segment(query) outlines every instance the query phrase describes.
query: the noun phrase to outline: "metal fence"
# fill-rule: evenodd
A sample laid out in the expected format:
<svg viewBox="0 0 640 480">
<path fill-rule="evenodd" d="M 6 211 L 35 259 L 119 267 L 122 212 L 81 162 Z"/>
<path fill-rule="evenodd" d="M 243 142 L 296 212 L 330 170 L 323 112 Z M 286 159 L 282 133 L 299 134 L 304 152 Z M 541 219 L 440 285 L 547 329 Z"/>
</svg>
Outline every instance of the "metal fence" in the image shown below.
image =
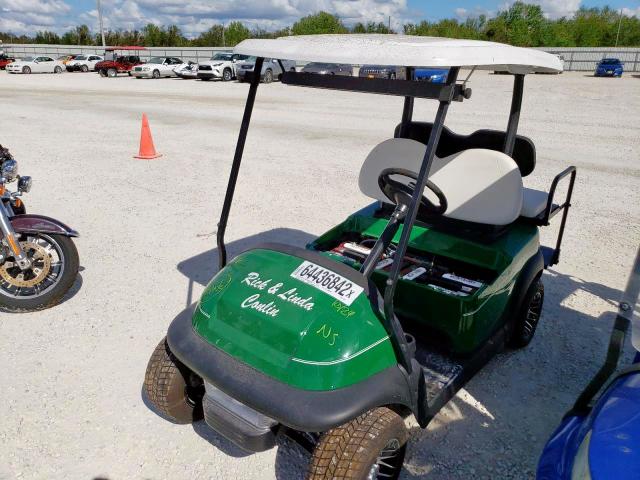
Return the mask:
<svg viewBox="0 0 640 480">
<path fill-rule="evenodd" d="M 595 71 L 596 64 L 603 58 L 608 57 L 618 58 L 625 63 L 625 71 L 632 72 L 640 72 L 640 47 L 630 48 L 588 48 L 548 47 L 540 49 L 545 51 L 563 56 L 566 71 Z M 18 58 L 29 55 L 45 54 L 56 57 L 68 54 L 104 54 L 104 47 L 96 47 L 65 45 L 23 44 L 5 44 L 1 46 L 8 55 Z M 148 47 L 140 52 L 141 58 L 146 59 L 155 56 L 175 56 L 185 60 L 198 61 L 209 59 L 215 52 L 232 50 L 230 48 L 208 47 Z"/>
<path fill-rule="evenodd" d="M 563 56 L 564 60 L 564 67 L 565 71 L 594 71 L 598 62 L 604 58 L 617 58 L 625 63 L 624 71 L 631 72 L 640 72 L 640 48 L 637 47 L 633 48 L 577 48 L 554 47 L 556 48 L 543 48 L 542 50 Z"/>
<path fill-rule="evenodd" d="M 48 55 L 56 58 L 64 55 L 81 54 L 91 54 L 104 55 L 104 47 L 90 46 L 57 45 L 35 44 L 2 44 L 0 48 L 2 48 L 8 56 L 19 58 L 26 56 L 39 55 Z M 215 52 L 226 51 L 231 51 L 231 48 L 204 47 L 147 47 L 137 53 L 142 59 L 146 59 L 156 56 L 165 56 L 178 57 L 185 60 L 198 61 L 210 59 Z"/>
</svg>

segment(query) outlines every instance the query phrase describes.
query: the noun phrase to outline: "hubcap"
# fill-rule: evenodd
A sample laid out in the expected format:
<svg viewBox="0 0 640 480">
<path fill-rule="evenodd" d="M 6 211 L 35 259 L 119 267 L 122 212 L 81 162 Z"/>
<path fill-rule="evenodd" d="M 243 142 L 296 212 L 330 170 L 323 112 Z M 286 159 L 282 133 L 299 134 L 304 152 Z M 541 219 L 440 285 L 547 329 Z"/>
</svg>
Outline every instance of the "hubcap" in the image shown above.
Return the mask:
<svg viewBox="0 0 640 480">
<path fill-rule="evenodd" d="M 18 242 L 30 261 L 30 267 L 24 270 L 20 269 L 16 261 L 6 260 L 0 267 L 0 295 L 15 297 L 37 297 L 43 294 L 54 286 L 62 275 L 64 268 L 64 256 L 58 245 L 51 238 L 44 236 L 30 236 Z"/>
<path fill-rule="evenodd" d="M 401 465 L 402 450 L 399 439 L 393 438 L 387 442 L 386 446 L 379 453 L 375 463 L 372 466 L 367 477 L 367 480 L 374 480 L 388 478 L 395 478 L 399 473 Z"/>
</svg>

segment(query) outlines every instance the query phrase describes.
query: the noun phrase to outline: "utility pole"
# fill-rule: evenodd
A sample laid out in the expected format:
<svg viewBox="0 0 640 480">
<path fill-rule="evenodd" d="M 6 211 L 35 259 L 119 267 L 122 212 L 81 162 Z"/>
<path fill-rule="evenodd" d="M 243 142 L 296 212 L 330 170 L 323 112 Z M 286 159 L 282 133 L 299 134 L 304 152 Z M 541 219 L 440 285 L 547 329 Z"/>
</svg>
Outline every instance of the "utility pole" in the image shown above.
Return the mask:
<svg viewBox="0 0 640 480">
<path fill-rule="evenodd" d="M 622 9 L 621 7 L 619 15 L 619 19 L 617 33 L 615 45 L 616 48 L 618 45 L 619 38 L 621 26 L 622 16 Z"/>
<path fill-rule="evenodd" d="M 391 16 L 389 16 L 388 19 L 388 32 L 391 33 Z"/>
<path fill-rule="evenodd" d="M 223 21 L 222 26 L 222 39 L 223 47 L 226 47 L 225 38 L 225 25 Z"/>
<path fill-rule="evenodd" d="M 104 33 L 103 22 L 102 12 L 101 5 L 101 0 L 97 0 L 97 7 L 99 23 L 99 27 L 101 36 L 102 44 L 103 47 L 106 47 L 105 37 Z"/>
</svg>

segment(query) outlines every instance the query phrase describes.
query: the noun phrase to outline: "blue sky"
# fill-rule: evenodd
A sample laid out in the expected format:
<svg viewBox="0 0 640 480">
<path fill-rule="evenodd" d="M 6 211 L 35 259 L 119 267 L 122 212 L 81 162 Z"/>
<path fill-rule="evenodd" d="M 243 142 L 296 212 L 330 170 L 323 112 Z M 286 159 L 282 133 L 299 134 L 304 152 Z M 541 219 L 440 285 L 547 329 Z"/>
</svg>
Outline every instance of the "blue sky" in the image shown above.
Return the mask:
<svg viewBox="0 0 640 480">
<path fill-rule="evenodd" d="M 189 36 L 194 36 L 217 23 L 239 20 L 253 26 L 269 29 L 275 29 L 289 24 L 302 16 L 321 10 L 337 14 L 347 24 L 370 21 L 385 21 L 391 16 L 393 25 L 397 30 L 403 23 L 450 18 L 462 19 L 481 14 L 493 15 L 510 4 L 512 0 L 272 0 L 102 0 L 106 28 L 127 29 L 139 28 L 147 23 L 176 24 Z M 0 31 L 22 34 L 33 34 L 41 29 L 62 32 L 85 22 L 92 30 L 97 30 L 96 0 L 0 0 Z M 622 10 L 624 14 L 640 16 L 640 0 L 528 0 L 540 5 L 549 18 L 570 16 L 581 6 L 599 6 L 608 5 Z"/>
</svg>

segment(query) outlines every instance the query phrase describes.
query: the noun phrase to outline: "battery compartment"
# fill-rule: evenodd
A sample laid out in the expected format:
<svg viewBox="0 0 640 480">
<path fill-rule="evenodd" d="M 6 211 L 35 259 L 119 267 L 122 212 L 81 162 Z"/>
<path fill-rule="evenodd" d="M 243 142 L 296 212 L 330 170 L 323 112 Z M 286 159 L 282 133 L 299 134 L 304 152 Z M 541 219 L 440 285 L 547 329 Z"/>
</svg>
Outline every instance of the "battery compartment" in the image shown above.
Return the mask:
<svg viewBox="0 0 640 480">
<path fill-rule="evenodd" d="M 446 295 L 463 299 L 474 296 L 483 288 L 494 280 L 497 276 L 496 272 L 447 257 L 409 247 L 403 259 L 399 278 L 401 282 L 407 282 L 427 286 L 434 290 Z M 355 268 L 359 268 L 366 259 L 377 238 L 364 237 L 355 232 L 345 232 L 339 238 L 316 245 L 314 249 L 328 253 L 332 257 Z M 392 244 L 377 263 L 375 270 L 376 274 L 388 275 L 395 257 L 395 245 Z"/>
</svg>

